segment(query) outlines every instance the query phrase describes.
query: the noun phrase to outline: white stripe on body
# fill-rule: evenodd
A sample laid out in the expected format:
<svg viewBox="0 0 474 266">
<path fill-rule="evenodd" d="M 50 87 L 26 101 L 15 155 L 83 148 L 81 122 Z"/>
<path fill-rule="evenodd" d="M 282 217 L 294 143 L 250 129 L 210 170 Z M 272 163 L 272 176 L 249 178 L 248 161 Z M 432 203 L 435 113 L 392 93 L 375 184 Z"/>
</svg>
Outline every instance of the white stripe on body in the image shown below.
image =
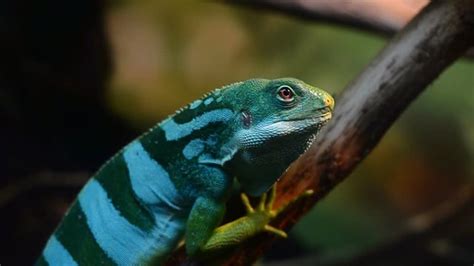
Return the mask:
<svg viewBox="0 0 474 266">
<path fill-rule="evenodd" d="M 205 98 L 204 103 L 206 106 L 210 104 L 214 101 L 214 98 L 212 97 L 210 97 L 206 99 Z"/>
<path fill-rule="evenodd" d="M 189 108 L 192 109 L 194 109 L 198 107 L 202 104 L 203 101 L 199 99 L 197 100 L 196 100 L 190 104 Z"/>
<path fill-rule="evenodd" d="M 162 256 L 175 248 L 175 246 L 181 237 L 185 224 L 182 219 L 177 219 L 174 214 L 164 210 L 159 213 L 154 213 L 156 225 L 149 233 L 143 231 L 121 216 L 120 212 L 116 209 L 107 195 L 107 193 L 98 181 L 91 179 L 81 192 L 79 196 L 79 203 L 86 217 L 87 223 L 97 243 L 111 259 L 119 265 L 135 265 L 143 262 L 153 256 Z"/>
<path fill-rule="evenodd" d="M 202 153 L 204 151 L 206 142 L 200 139 L 193 139 L 185 146 L 182 152 L 183 156 L 188 160 L 190 160 L 196 157 Z"/>
<path fill-rule="evenodd" d="M 53 235 L 54 236 L 51 236 L 43 252 L 43 256 L 48 264 L 53 266 L 54 265 L 64 266 L 62 265 L 70 266 L 74 266 L 78 265 L 77 263 L 67 250 L 64 247 L 58 239 Z"/>
<path fill-rule="evenodd" d="M 181 211 L 182 209 L 179 205 L 180 197 L 174 185 L 170 179 L 169 175 L 163 167 L 149 155 L 140 142 L 137 140 L 127 146 L 124 152 L 123 156 L 129 171 L 129 175 L 133 191 L 137 197 L 151 209 L 156 206 L 161 207 L 168 207 L 176 211 Z M 165 206 L 158 206 L 163 204 L 165 202 Z"/>
<path fill-rule="evenodd" d="M 178 124 L 171 118 L 165 121 L 161 126 L 165 133 L 166 140 L 171 141 L 178 140 L 191 134 L 195 131 L 203 128 L 212 123 L 219 122 L 225 122 L 230 120 L 233 116 L 233 112 L 229 109 L 215 109 L 192 119 L 191 121 L 182 124 Z"/>
<path fill-rule="evenodd" d="M 183 149 L 182 153 L 184 157 L 188 160 L 190 160 L 196 157 L 197 157 L 203 153 L 206 147 L 212 147 L 216 145 L 218 141 L 218 139 L 217 135 L 213 134 L 214 135 L 211 135 L 205 140 L 197 138 L 190 141 L 186 145 Z"/>
</svg>

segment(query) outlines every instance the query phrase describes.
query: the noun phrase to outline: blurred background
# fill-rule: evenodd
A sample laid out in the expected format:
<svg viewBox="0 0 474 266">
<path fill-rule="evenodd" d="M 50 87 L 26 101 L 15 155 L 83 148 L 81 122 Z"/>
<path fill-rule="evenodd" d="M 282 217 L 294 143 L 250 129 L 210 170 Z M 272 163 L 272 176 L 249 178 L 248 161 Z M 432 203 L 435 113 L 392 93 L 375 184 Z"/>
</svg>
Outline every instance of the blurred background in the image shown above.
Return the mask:
<svg viewBox="0 0 474 266">
<path fill-rule="evenodd" d="M 280 14 L 214 2 L 140 1 L 123 0 L 105 3 L 89 0 L 72 4 L 53 0 L 37 2 L 24 0 L 0 3 L 1 62 L 0 71 L 0 110 L 2 153 L 0 163 L 0 265 L 30 265 L 40 253 L 45 242 L 81 186 L 93 172 L 122 146 L 139 134 L 179 108 L 210 90 L 237 81 L 256 77 L 271 78 L 289 76 L 298 78 L 330 92 L 336 97 L 343 89 L 370 61 L 387 42 L 384 37 L 356 29 L 295 19 Z M 472 185 L 474 180 L 474 60 L 463 58 L 446 70 L 405 112 L 361 165 L 292 229 L 289 240 L 279 242 L 262 263 L 282 265 L 305 261 L 307 265 L 336 263 L 377 248 L 397 237 L 412 217 L 430 210 L 456 197 L 464 187 Z M 466 230 L 450 233 L 440 241 L 429 243 L 431 249 L 441 251 L 435 255 L 421 252 L 410 259 L 416 265 L 472 265 L 474 250 L 474 228 L 468 226 Z M 390 250 L 394 257 L 408 254 L 395 250 Z"/>
</svg>

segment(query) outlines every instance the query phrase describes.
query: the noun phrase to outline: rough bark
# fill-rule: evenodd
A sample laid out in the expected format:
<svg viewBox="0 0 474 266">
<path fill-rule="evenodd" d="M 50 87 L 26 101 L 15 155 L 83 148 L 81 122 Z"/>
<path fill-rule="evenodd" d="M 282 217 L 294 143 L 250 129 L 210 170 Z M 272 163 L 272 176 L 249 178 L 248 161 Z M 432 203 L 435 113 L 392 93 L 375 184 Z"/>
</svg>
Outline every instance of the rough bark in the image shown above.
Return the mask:
<svg viewBox="0 0 474 266">
<path fill-rule="evenodd" d="M 472 227 L 474 223 L 474 185 L 468 185 L 459 190 L 452 197 L 430 209 L 409 219 L 397 230 L 370 248 L 354 252 L 346 249 L 338 250 L 338 255 L 326 256 L 319 254 L 296 257 L 286 260 L 269 262 L 267 266 L 302 265 L 337 266 L 356 265 L 405 265 L 409 266 L 428 265 L 468 265 L 474 260 L 474 254 L 471 254 L 474 231 Z"/>
<path fill-rule="evenodd" d="M 317 202 L 329 192 L 353 170 L 374 147 L 397 118 L 408 106 L 442 71 L 463 54 L 474 42 L 474 1 L 465 0 L 434 1 L 427 6 L 398 34 L 394 38 L 346 89 L 337 100 L 333 119 L 310 150 L 292 165 L 279 183 L 279 190 L 276 207 L 290 200 L 309 188 L 315 191 L 314 196 L 291 207 L 275 221 L 274 225 L 280 228 L 288 229 Z M 267 249 L 276 238 L 266 235 L 262 235 L 254 238 L 225 256 L 223 265 L 247 265 L 253 263 Z M 187 258 L 179 250 L 170 261 L 171 265 L 194 263 Z"/>
</svg>

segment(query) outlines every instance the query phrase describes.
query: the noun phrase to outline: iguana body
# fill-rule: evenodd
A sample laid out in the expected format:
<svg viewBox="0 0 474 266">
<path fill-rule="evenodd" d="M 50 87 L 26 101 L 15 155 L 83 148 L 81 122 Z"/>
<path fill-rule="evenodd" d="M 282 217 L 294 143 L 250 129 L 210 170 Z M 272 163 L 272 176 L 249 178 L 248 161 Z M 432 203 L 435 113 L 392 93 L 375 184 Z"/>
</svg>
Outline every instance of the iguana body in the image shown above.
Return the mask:
<svg viewBox="0 0 474 266">
<path fill-rule="evenodd" d="M 215 90 L 184 108 L 157 125 L 122 149 L 99 170 L 84 187 L 44 249 L 38 264 L 63 265 L 131 265 L 162 262 L 173 251 L 184 235 L 187 252 L 192 256 L 208 248 L 215 249 L 240 241 L 241 236 L 249 237 L 261 230 L 273 231 L 272 227 L 244 229 L 241 225 L 255 218 L 248 218 L 244 223 L 238 220 L 229 227 L 223 226 L 216 230 L 225 212 L 225 205 L 236 177 L 245 192 L 257 197 L 267 191 L 285 170 L 309 145 L 320 128 L 330 117 L 334 102 L 331 96 L 325 92 L 295 79 L 286 78 L 275 80 L 255 79 L 237 83 Z"/>
</svg>

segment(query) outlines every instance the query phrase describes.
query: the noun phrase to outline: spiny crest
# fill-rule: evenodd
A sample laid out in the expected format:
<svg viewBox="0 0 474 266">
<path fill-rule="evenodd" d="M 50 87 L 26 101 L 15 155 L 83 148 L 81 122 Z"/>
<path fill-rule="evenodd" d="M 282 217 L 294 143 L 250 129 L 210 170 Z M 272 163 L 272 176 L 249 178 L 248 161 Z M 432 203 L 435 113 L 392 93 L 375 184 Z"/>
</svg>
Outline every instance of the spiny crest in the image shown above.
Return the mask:
<svg viewBox="0 0 474 266">
<path fill-rule="evenodd" d="M 143 134 L 140 137 L 147 134 L 147 133 L 155 130 L 156 128 L 161 126 L 162 124 L 183 112 L 187 110 L 192 109 L 193 105 L 199 105 L 212 95 L 217 96 L 223 91 L 232 87 L 238 86 L 245 82 L 246 81 L 238 81 L 240 82 L 235 82 L 210 91 L 206 93 L 198 99 L 180 108 L 172 114 L 169 115 L 159 123 L 154 126 L 150 128 Z"/>
<path fill-rule="evenodd" d="M 241 84 L 245 82 L 242 81 L 238 81 L 240 82 L 236 82 L 226 85 L 225 85 L 219 88 L 217 88 L 206 93 L 200 98 L 190 103 L 184 107 L 179 109 L 175 114 L 177 114 L 182 111 L 191 107 L 193 104 L 194 103 L 198 101 L 205 101 L 208 97 L 213 96 L 219 96 L 221 92 L 229 88 L 241 85 Z"/>
<path fill-rule="evenodd" d="M 241 81 L 239 82 L 235 82 L 210 91 L 206 93 L 198 99 L 180 108 L 174 113 L 170 115 L 165 119 L 162 121 L 165 121 L 174 116 L 179 114 L 184 111 L 188 109 L 193 109 L 193 104 L 198 103 L 204 102 L 208 97 L 213 96 L 217 96 L 223 91 L 231 87 L 238 86 L 245 82 Z"/>
</svg>

